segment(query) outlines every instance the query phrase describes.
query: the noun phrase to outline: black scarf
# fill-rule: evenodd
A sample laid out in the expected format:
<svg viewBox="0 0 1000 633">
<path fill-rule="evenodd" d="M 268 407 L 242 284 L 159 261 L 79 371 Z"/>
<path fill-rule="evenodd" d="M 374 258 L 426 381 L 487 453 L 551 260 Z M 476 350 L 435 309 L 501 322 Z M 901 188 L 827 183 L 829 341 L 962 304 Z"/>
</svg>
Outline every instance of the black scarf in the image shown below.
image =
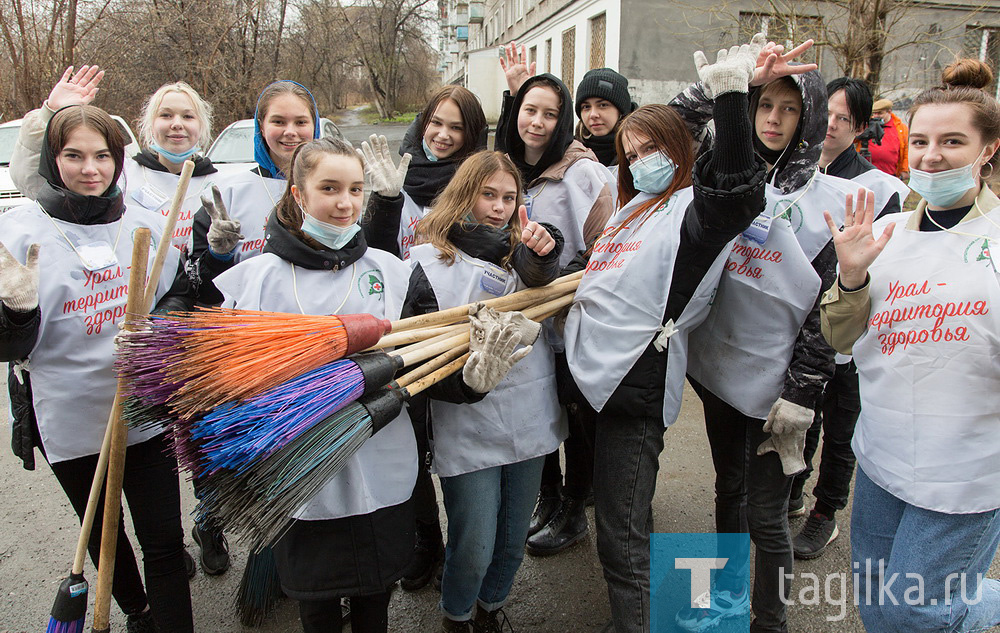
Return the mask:
<svg viewBox="0 0 1000 633">
<path fill-rule="evenodd" d="M 117 184 L 122 172 L 124 161 L 124 152 L 114 156 L 115 168 L 111 184 L 108 189 L 99 196 L 82 195 L 67 189 L 58 169 L 55 156 L 50 149 L 49 136 L 51 125 L 51 119 L 43 137 L 38 172 L 46 181 L 36 196 L 36 200 L 43 210 L 51 216 L 64 221 L 82 225 L 108 224 L 119 220 L 124 212 L 124 193 Z"/>
<path fill-rule="evenodd" d="M 486 224 L 456 223 L 449 229 L 447 237 L 450 242 L 465 253 L 498 266 L 502 265 L 502 260 L 510 254 L 510 238 L 508 229 L 499 229 Z"/>
<path fill-rule="evenodd" d="M 403 189 L 414 202 L 421 206 L 429 206 L 450 181 L 462 160 L 470 154 L 487 148 L 488 127 L 476 131 L 466 130 L 466 139 L 475 138 L 476 145 L 471 152 L 457 151 L 461 155 L 433 161 L 427 158 L 423 148 L 423 124 L 419 115 L 408 129 L 399 150 L 400 155 L 408 152 L 412 157 L 404 182 Z"/>
<path fill-rule="evenodd" d="M 573 101 L 568 89 L 562 81 L 553 75 L 546 73 L 528 79 L 519 89 L 511 107 L 512 124 L 508 125 L 506 143 L 508 154 L 521 173 L 526 188 L 548 168 L 562 159 L 568 147 L 573 141 Z M 533 166 L 525 161 L 525 145 L 518 132 L 516 121 L 522 103 L 527 92 L 543 78 L 555 83 L 559 88 L 561 103 L 558 119 L 552 138 L 539 160 Z"/>
<path fill-rule="evenodd" d="M 148 148 L 132 157 L 138 164 L 155 171 L 166 172 L 169 170 L 160 162 L 156 153 Z M 192 176 L 197 177 L 215 173 L 218 171 L 212 163 L 210 159 L 204 156 L 192 157 L 195 167 Z"/>
<path fill-rule="evenodd" d="M 579 140 L 588 148 L 592 150 L 601 164 L 610 167 L 618 164 L 615 143 L 616 132 L 611 133 L 603 136 L 590 135 L 592 136 L 581 135 Z"/>
</svg>

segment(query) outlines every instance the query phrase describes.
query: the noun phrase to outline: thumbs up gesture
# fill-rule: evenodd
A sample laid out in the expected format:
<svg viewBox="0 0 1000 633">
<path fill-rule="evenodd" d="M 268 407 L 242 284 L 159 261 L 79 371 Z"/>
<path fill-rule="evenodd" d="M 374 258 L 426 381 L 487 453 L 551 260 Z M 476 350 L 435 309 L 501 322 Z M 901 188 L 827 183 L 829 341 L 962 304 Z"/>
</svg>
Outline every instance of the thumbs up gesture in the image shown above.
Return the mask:
<svg viewBox="0 0 1000 633">
<path fill-rule="evenodd" d="M 33 244 L 29 246 L 26 256 L 26 265 L 21 265 L 1 242 L 0 243 L 0 303 L 13 312 L 30 312 L 38 306 L 38 282 L 39 278 L 38 263 L 39 244 Z"/>
<path fill-rule="evenodd" d="M 555 245 L 555 241 L 546 229 L 538 223 L 528 219 L 526 207 L 522 204 L 517 211 L 522 229 L 521 236 L 521 241 L 529 248 L 539 256 L 544 256 L 551 252 Z"/>
</svg>

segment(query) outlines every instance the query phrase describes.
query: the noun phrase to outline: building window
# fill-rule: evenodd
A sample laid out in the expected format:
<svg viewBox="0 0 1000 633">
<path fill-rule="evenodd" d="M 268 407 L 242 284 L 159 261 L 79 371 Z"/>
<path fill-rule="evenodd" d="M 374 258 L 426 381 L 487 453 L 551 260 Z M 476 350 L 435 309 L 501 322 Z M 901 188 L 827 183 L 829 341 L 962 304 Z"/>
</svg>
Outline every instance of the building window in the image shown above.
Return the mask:
<svg viewBox="0 0 1000 633">
<path fill-rule="evenodd" d="M 964 51 L 966 56 L 985 62 L 993 68 L 1000 68 L 1000 27 L 972 26 L 967 26 L 965 32 Z M 995 76 L 993 83 L 984 90 L 995 95 L 1000 95 L 1000 86 Z"/>
<path fill-rule="evenodd" d="M 562 33 L 561 79 L 569 89 L 571 95 L 573 94 L 575 61 L 575 26 Z"/>
<path fill-rule="evenodd" d="M 740 32 L 739 41 L 748 41 L 758 32 L 763 33 L 768 40 L 785 45 L 786 50 L 809 39 L 822 42 L 822 17 L 790 14 L 777 15 L 755 12 L 739 12 L 739 28 Z M 819 46 L 814 46 L 797 60 L 805 63 L 820 63 Z"/>
<path fill-rule="evenodd" d="M 552 69 L 552 63 L 551 65 L 552 55 L 552 39 L 548 39 L 545 43 L 545 73 L 551 73 Z"/>
<path fill-rule="evenodd" d="M 591 69 L 605 67 L 606 29 L 606 13 L 595 17 L 590 20 L 590 53 L 589 68 Z"/>
<path fill-rule="evenodd" d="M 529 66 L 537 63 L 537 46 L 530 47 L 528 52 L 529 60 Z"/>
</svg>

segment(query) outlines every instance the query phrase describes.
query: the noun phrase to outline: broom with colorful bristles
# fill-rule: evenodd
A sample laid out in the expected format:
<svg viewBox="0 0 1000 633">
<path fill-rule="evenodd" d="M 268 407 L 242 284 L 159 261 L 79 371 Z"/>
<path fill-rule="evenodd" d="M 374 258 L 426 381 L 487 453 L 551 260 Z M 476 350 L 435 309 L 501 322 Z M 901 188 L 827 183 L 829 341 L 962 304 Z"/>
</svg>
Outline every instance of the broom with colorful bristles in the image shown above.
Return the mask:
<svg viewBox="0 0 1000 633">
<path fill-rule="evenodd" d="M 279 539 L 290 523 L 290 516 L 340 471 L 367 439 L 398 416 L 406 400 L 462 368 L 468 356 L 468 329 L 465 333 L 424 348 L 438 350 L 445 346 L 447 350 L 398 379 L 395 386 L 363 397 L 317 423 L 281 448 L 245 466 L 242 470 L 218 469 L 203 480 L 203 495 L 197 511 L 224 521 L 255 551 Z M 525 311 L 525 315 L 537 321 L 556 313 L 572 301 L 572 295 L 566 295 Z"/>
<path fill-rule="evenodd" d="M 313 316 L 253 311 L 212 309 L 153 318 L 148 328 L 131 336 L 119 355 L 118 371 L 129 383 L 126 408 L 133 423 L 161 423 L 172 418 L 192 418 L 232 401 L 241 401 L 316 368 L 365 348 L 386 348 L 442 336 L 468 320 L 468 305 L 391 322 L 368 315 Z M 574 292 L 579 283 L 580 273 L 556 280 L 548 286 L 530 289 L 485 302 L 496 310 L 517 310 L 561 294 Z"/>
</svg>

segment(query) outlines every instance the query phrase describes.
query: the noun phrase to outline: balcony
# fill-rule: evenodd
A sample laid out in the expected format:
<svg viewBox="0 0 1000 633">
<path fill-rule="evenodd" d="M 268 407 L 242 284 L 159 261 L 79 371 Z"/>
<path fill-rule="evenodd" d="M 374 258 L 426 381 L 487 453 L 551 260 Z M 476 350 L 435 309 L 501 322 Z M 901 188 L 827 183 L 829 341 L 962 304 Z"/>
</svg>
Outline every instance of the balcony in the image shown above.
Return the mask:
<svg viewBox="0 0 1000 633">
<path fill-rule="evenodd" d="M 485 0 L 472 0 L 469 4 L 469 24 L 483 24 L 485 13 Z"/>
<path fill-rule="evenodd" d="M 456 37 L 457 41 L 462 42 L 468 42 L 469 28 L 468 26 L 458 26 L 456 29 Z"/>
</svg>

